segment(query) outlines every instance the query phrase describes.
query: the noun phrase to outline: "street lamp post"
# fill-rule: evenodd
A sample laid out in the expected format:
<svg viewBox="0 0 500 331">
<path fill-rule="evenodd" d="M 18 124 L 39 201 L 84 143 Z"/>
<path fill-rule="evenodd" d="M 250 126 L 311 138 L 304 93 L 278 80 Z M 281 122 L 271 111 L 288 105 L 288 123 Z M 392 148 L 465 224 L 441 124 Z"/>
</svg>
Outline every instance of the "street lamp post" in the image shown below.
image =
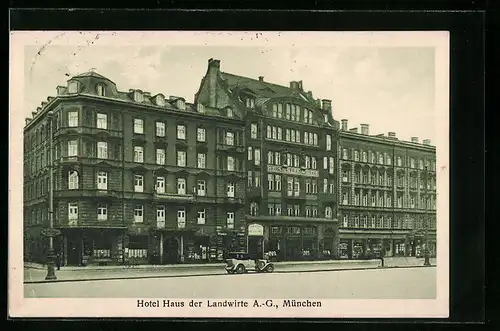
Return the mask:
<svg viewBox="0 0 500 331">
<path fill-rule="evenodd" d="M 49 155 L 50 155 L 48 168 L 49 168 L 49 227 L 50 231 L 53 231 L 53 212 L 54 214 L 53 207 L 53 119 L 52 121 L 53 112 L 51 111 L 47 113 L 47 117 L 49 122 Z M 47 280 L 56 280 L 55 270 L 54 237 L 51 233 L 49 236 L 49 250 L 47 258 L 47 274 L 45 278 Z"/>
<path fill-rule="evenodd" d="M 429 238 L 428 231 L 429 224 L 428 209 L 427 205 L 428 197 L 428 168 L 426 165 L 425 170 L 425 184 L 424 182 L 425 188 L 425 197 L 426 195 L 425 211 L 424 218 L 425 218 L 424 239 L 425 243 L 424 256 L 424 266 L 430 266 L 429 251 L 429 241 L 428 236 Z"/>
</svg>

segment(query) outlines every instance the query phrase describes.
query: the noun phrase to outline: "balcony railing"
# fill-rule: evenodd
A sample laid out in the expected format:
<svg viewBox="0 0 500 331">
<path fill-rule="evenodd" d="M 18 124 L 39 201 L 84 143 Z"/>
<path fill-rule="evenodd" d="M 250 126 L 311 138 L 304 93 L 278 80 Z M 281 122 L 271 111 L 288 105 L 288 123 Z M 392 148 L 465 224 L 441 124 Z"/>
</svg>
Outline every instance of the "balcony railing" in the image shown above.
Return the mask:
<svg viewBox="0 0 500 331">
<path fill-rule="evenodd" d="M 221 151 L 233 151 L 239 153 L 244 153 L 245 151 L 245 147 L 242 145 L 230 145 L 223 143 L 217 143 L 216 148 Z"/>
<path fill-rule="evenodd" d="M 169 201 L 193 201 L 195 197 L 194 195 L 188 194 L 165 193 L 159 193 L 155 192 L 153 196 L 157 199 Z"/>
<path fill-rule="evenodd" d="M 107 129 L 103 129 L 92 127 L 77 126 L 79 127 L 63 127 L 56 131 L 54 134 L 55 137 L 66 134 L 71 133 L 90 135 L 102 134 L 112 138 L 120 138 L 123 136 L 123 132 L 118 130 Z"/>
</svg>

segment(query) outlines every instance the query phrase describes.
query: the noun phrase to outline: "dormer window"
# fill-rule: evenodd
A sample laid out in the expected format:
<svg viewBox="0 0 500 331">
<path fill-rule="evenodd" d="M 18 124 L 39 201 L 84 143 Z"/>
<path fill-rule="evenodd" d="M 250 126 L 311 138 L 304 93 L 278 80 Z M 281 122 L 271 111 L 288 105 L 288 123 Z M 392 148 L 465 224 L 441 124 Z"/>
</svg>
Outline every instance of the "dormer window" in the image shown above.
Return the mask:
<svg viewBox="0 0 500 331">
<path fill-rule="evenodd" d="M 96 91 L 98 96 L 105 96 L 105 86 L 101 84 L 98 84 L 96 87 Z"/>
<path fill-rule="evenodd" d="M 233 116 L 233 112 L 232 108 L 227 108 L 227 117 L 232 118 Z"/>
<path fill-rule="evenodd" d="M 247 98 L 246 101 L 246 107 L 250 108 L 254 108 L 255 106 L 255 100 L 252 98 Z"/>
<path fill-rule="evenodd" d="M 134 90 L 134 100 L 137 102 L 143 102 L 144 98 L 144 97 L 141 91 L 136 90 L 135 92 Z"/>
<path fill-rule="evenodd" d="M 78 83 L 74 81 L 68 83 L 68 93 L 73 94 L 78 93 Z"/>
<path fill-rule="evenodd" d="M 205 108 L 203 104 L 199 103 L 197 105 L 197 112 L 200 113 L 205 113 Z"/>
<path fill-rule="evenodd" d="M 180 99 L 179 98 L 176 102 L 176 107 L 181 110 L 185 110 L 185 104 L 184 100 Z"/>
<path fill-rule="evenodd" d="M 156 105 L 160 106 L 164 106 L 165 104 L 165 100 L 162 94 L 156 96 L 156 102 L 155 100 Z"/>
</svg>

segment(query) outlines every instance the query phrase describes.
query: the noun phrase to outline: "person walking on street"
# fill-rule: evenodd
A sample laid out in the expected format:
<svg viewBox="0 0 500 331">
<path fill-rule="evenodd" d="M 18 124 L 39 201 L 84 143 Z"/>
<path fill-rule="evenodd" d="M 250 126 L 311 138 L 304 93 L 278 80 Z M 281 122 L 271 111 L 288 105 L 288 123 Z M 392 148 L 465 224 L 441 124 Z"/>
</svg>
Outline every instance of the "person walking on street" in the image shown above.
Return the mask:
<svg viewBox="0 0 500 331">
<path fill-rule="evenodd" d="M 56 264 L 57 270 L 60 270 L 61 262 L 61 257 L 60 253 L 57 253 L 56 258 Z"/>
</svg>

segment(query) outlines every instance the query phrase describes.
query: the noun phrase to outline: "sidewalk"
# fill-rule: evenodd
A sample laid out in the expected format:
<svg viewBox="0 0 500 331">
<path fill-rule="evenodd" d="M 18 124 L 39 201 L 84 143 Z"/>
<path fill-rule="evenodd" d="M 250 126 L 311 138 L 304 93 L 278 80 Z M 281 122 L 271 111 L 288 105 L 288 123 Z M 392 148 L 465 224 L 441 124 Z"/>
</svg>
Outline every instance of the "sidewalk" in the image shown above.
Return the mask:
<svg viewBox="0 0 500 331">
<path fill-rule="evenodd" d="M 176 277 L 218 275 L 226 274 L 223 263 L 209 264 L 189 264 L 167 265 L 142 265 L 128 268 L 121 266 L 100 266 L 78 267 L 61 267 L 61 269 L 56 271 L 57 280 L 49 281 L 45 281 L 46 271 L 46 266 L 30 263 L 25 263 L 24 272 L 24 283 L 38 283 L 72 281 L 109 280 L 118 279 L 151 278 Z M 374 260 L 344 260 L 275 262 L 275 273 L 296 272 L 306 272 L 339 270 L 370 269 L 380 268 L 381 264 L 379 259 Z M 423 259 L 411 258 L 386 258 L 384 265 L 391 268 L 398 267 L 414 267 L 423 266 Z M 431 265 L 435 265 L 435 261 L 431 260 Z"/>
</svg>

